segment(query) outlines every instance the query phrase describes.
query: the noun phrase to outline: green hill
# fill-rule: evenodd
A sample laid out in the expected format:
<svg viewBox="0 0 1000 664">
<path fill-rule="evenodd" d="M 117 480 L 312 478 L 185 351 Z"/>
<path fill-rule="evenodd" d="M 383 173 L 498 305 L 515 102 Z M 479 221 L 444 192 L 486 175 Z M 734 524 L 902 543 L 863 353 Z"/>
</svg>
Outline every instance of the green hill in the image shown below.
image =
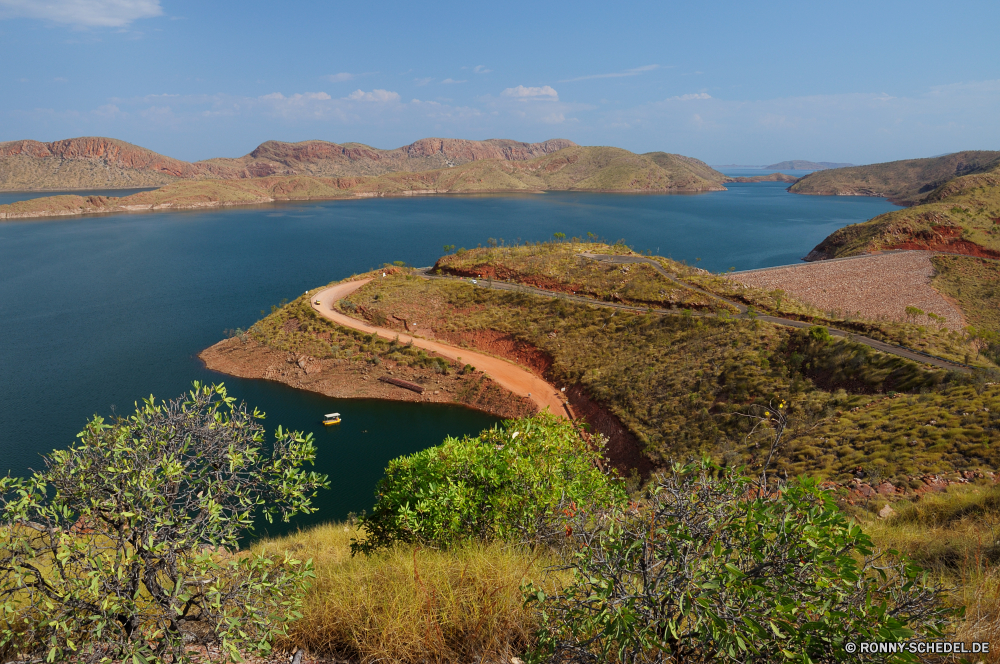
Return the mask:
<svg viewBox="0 0 1000 664">
<path fill-rule="evenodd" d="M 933 191 L 957 177 L 990 171 L 1000 163 L 1000 151 L 964 151 L 938 157 L 906 160 L 814 172 L 802 178 L 788 190 L 794 193 L 820 195 L 846 195 L 883 196 L 900 205 L 912 205 L 925 202 Z"/>
</svg>

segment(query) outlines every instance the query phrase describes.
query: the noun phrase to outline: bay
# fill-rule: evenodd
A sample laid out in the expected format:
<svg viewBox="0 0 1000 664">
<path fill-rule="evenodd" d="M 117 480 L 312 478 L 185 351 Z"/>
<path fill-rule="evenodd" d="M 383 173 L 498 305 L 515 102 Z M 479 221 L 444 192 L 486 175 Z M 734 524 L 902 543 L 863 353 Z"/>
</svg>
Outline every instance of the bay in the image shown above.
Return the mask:
<svg viewBox="0 0 1000 664">
<path fill-rule="evenodd" d="M 267 423 L 314 432 L 321 447 L 317 470 L 331 475 L 335 488 L 323 495 L 320 514 L 298 524 L 335 519 L 372 506 L 374 486 L 388 459 L 439 443 L 445 435 L 472 434 L 495 423 L 496 418 L 460 407 L 361 400 L 338 400 L 296 391 L 276 383 L 237 379 L 207 371 L 195 356 L 222 338 L 224 329 L 249 326 L 281 299 L 292 299 L 306 290 L 398 259 L 415 266 L 432 265 L 447 243 L 471 248 L 492 238 L 509 242 L 548 240 L 557 232 L 582 237 L 589 233 L 717 271 L 794 263 L 833 230 L 896 208 L 882 199 L 851 197 L 813 197 L 788 194 L 781 183 L 731 184 L 728 191 L 697 195 L 633 195 L 557 193 L 526 195 L 396 198 L 280 204 L 213 210 L 97 216 L 0 223 L 0 471 L 21 475 L 41 465 L 40 454 L 68 444 L 92 415 L 131 414 L 134 402 L 153 393 L 159 398 L 175 398 L 195 380 L 224 381 L 234 395 L 268 413 Z M 346 415 L 339 429 L 324 429 L 318 416 L 333 410 Z"/>
</svg>

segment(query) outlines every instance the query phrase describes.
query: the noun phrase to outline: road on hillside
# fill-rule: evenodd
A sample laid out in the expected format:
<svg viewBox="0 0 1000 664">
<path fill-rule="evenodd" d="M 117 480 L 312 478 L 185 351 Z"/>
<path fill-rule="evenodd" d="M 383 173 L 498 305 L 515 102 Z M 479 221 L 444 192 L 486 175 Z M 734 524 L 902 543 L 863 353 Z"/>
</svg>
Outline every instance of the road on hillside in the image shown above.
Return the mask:
<svg viewBox="0 0 1000 664">
<path fill-rule="evenodd" d="M 454 361 L 469 364 L 486 374 L 499 385 L 517 395 L 530 398 L 541 410 L 547 407 L 555 415 L 573 419 L 572 414 L 560 391 L 525 368 L 506 360 L 474 351 L 400 333 L 394 330 L 370 325 L 362 321 L 345 315 L 334 309 L 334 305 L 341 299 L 353 293 L 373 279 L 368 278 L 339 284 L 316 293 L 310 299 L 311 307 L 321 316 L 339 325 L 392 340 L 396 339 L 403 344 L 411 343 L 415 346 Z"/>
<path fill-rule="evenodd" d="M 879 341 L 862 335 L 828 327 L 831 336 L 847 339 L 882 352 L 939 368 L 964 373 L 971 373 L 971 367 L 911 349 Z M 641 313 L 650 312 L 660 315 L 683 315 L 679 310 L 655 309 L 601 301 L 581 296 L 544 290 L 534 287 L 502 282 L 477 280 L 476 286 L 493 289 L 517 291 L 597 306 Z M 679 280 L 676 276 L 668 272 L 656 260 L 646 257 L 580 253 L 582 258 L 614 264 L 630 264 L 643 263 L 651 265 L 657 272 L 680 287 L 697 292 L 738 310 L 740 318 L 749 318 L 748 307 Z M 758 314 L 755 319 L 774 324 L 797 328 L 811 328 L 814 323 Z M 461 278 L 430 274 L 431 267 L 418 270 L 427 278 L 457 280 Z M 693 316 L 712 317 L 716 314 L 691 312 Z"/>
</svg>

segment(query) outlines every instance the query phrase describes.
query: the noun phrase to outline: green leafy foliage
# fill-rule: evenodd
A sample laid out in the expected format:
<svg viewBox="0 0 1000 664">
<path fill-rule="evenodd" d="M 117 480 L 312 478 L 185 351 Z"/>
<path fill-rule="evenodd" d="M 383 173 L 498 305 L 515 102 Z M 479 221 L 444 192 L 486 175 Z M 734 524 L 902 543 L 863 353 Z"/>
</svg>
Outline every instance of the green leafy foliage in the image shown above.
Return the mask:
<svg viewBox="0 0 1000 664">
<path fill-rule="evenodd" d="M 441 445 L 391 461 L 378 487 L 378 499 L 372 513 L 360 519 L 367 538 L 352 543 L 352 551 L 368 553 L 402 542 L 417 542 L 444 547 L 467 539 L 492 540 L 534 539 L 551 535 L 542 528 L 558 510 L 604 510 L 624 500 L 622 483 L 607 476 L 599 467 L 601 459 L 600 446 L 591 447 L 571 424 L 546 413 L 530 418 L 508 421 L 475 437 L 449 438 Z"/>
<path fill-rule="evenodd" d="M 950 613 L 939 607 L 938 591 L 926 586 L 920 569 L 892 552 L 878 553 L 860 527 L 846 518 L 814 481 L 802 480 L 777 488 L 704 463 L 675 467 L 652 484 L 646 500 L 599 521 L 599 527 L 576 529 L 575 580 L 552 597 L 527 586 L 527 601 L 537 603 L 543 620 L 536 660 L 573 662 L 835 662 L 855 660 L 843 648 L 848 641 L 891 641 L 939 636 Z M 907 654 L 893 661 L 910 661 Z"/>
<path fill-rule="evenodd" d="M 316 450 L 310 437 L 278 428 L 274 442 L 266 445 L 261 413 L 236 403 L 223 386 L 195 385 L 187 395 L 165 404 L 146 399 L 132 416 L 108 421 L 96 416 L 78 436 L 79 442 L 46 458 L 46 470 L 27 478 L 0 478 L 0 645 L 26 656 L 56 660 L 157 662 L 186 660 L 186 645 L 215 644 L 227 659 L 238 659 L 241 651 L 268 652 L 270 639 L 295 617 L 312 565 L 287 555 L 275 557 L 238 553 L 239 536 L 251 529 L 255 514 L 287 520 L 293 513 L 314 511 L 310 500 L 327 479 L 301 467 L 314 459 Z"/>
</svg>

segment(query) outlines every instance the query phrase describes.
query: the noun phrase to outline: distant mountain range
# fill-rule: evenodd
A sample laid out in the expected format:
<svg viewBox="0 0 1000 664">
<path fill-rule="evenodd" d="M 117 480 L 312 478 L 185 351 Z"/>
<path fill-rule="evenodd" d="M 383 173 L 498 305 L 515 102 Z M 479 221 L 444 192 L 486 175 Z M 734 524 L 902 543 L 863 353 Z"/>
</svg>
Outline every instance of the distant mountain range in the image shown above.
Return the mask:
<svg viewBox="0 0 1000 664">
<path fill-rule="evenodd" d="M 821 170 L 854 166 L 853 164 L 845 163 L 823 162 L 816 162 L 800 160 L 789 160 L 766 166 L 756 165 L 740 165 L 736 164 L 714 165 L 713 168 L 735 168 L 765 170 Z"/>
<path fill-rule="evenodd" d="M 147 186 L 160 188 L 126 197 L 60 196 L 33 199 L 0 207 L 0 219 L 7 219 L 111 212 L 256 204 L 280 200 L 306 200 L 425 194 L 550 191 L 684 192 L 721 191 L 730 179 L 697 159 L 659 151 L 640 155 L 614 147 L 585 147 L 560 139 L 531 144 L 505 140 L 471 141 L 448 139 L 426 139 L 395 150 L 380 150 L 357 144 L 341 145 L 319 141 L 296 143 L 267 142 L 240 159 L 216 159 L 192 163 L 176 160 L 114 139 L 86 138 L 52 143 L 25 141 L 0 144 L 0 189 L 106 189 Z"/>
<path fill-rule="evenodd" d="M 853 164 L 847 163 L 821 162 L 816 162 L 801 160 L 791 160 L 781 162 L 763 167 L 766 170 L 821 170 L 842 168 L 854 166 Z"/>
<path fill-rule="evenodd" d="M 383 150 L 356 143 L 338 144 L 319 140 L 294 143 L 267 141 L 245 156 L 231 159 L 223 158 L 187 163 L 116 139 L 97 137 L 84 137 L 46 143 L 30 140 L 0 143 L 0 190 L 108 189 L 163 186 L 180 180 L 214 179 L 233 180 L 277 175 L 368 176 L 400 171 L 419 172 L 456 166 L 475 161 L 526 161 L 577 145 L 570 140 L 556 139 L 536 144 L 498 139 L 479 141 L 428 138 L 393 150 Z"/>
</svg>

